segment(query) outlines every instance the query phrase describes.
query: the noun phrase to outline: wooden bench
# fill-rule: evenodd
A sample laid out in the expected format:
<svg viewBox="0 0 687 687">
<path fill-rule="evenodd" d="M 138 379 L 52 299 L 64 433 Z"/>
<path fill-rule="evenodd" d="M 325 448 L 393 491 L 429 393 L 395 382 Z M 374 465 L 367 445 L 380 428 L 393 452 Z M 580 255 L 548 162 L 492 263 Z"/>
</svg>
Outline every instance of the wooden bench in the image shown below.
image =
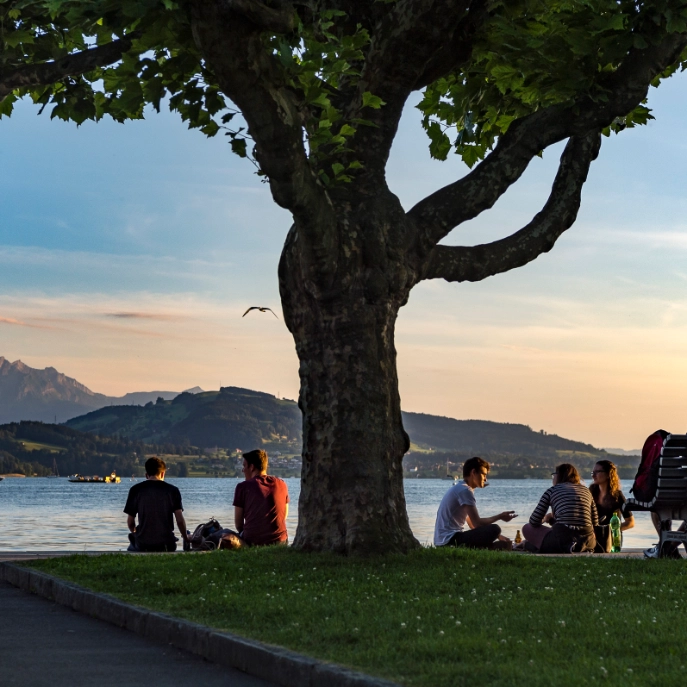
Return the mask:
<svg viewBox="0 0 687 687">
<path fill-rule="evenodd" d="M 627 501 L 627 509 L 634 511 L 648 511 L 656 513 L 661 522 L 658 547 L 658 557 L 664 557 L 666 553 L 665 547 L 670 542 L 675 542 L 687 545 L 687 531 L 680 530 L 676 531 L 671 530 L 673 520 L 680 520 L 687 521 L 687 435 L 681 435 L 669 434 L 664 441 L 659 460 L 658 485 L 652 501 L 644 502 L 631 497 Z"/>
</svg>

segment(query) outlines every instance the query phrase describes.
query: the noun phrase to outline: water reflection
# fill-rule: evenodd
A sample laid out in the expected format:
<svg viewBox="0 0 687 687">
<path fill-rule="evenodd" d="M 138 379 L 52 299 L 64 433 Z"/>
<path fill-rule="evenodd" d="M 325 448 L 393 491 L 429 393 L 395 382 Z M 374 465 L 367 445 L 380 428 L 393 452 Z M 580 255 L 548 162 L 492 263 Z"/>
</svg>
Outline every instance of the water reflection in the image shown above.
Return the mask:
<svg viewBox="0 0 687 687">
<path fill-rule="evenodd" d="M 70 483 L 64 478 L 8 478 L 0 483 L 0 551 L 111 550 L 124 550 L 128 544 L 127 538 L 126 517 L 122 511 L 131 482 L 124 479 L 120 485 Z M 513 537 L 526 521 L 541 495 L 551 485 L 549 480 L 508 480 L 490 479 L 490 488 L 476 491 L 478 508 L 481 515 L 489 516 L 505 510 L 515 510 L 519 516 L 509 523 L 499 523 L 507 536 Z M 187 523 L 190 529 L 214 516 L 225 526 L 233 526 L 232 498 L 238 479 L 167 478 L 181 489 Z M 451 482 L 439 480 L 410 479 L 405 481 L 406 502 L 411 526 L 416 537 L 423 543 L 431 543 L 437 506 Z M 648 513 L 636 513 L 636 527 L 624 533 L 624 545 L 629 548 L 650 546 L 656 539 Z M 296 531 L 300 482 L 296 479 L 287 479 L 291 501 L 287 525 L 291 539 Z M 624 485 L 626 495 L 630 484 Z"/>
</svg>

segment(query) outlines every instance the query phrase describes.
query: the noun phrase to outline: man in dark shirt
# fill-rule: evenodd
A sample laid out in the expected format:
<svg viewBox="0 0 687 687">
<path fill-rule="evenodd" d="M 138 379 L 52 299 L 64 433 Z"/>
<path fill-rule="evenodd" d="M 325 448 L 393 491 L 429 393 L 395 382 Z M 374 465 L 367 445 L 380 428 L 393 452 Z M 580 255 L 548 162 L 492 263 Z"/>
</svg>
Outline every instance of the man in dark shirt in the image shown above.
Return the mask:
<svg viewBox="0 0 687 687">
<path fill-rule="evenodd" d="M 288 487 L 284 481 L 274 476 L 267 475 L 268 456 L 264 450 L 254 450 L 243 454 L 243 473 L 246 481 L 237 484 L 234 497 L 235 525 L 238 535 L 230 537 L 232 549 L 245 544 L 252 545 L 268 545 L 288 542 L 286 523 L 289 502 Z"/>
<path fill-rule="evenodd" d="M 188 537 L 183 511 L 181 495 L 177 487 L 164 482 L 166 465 L 164 461 L 156 457 L 151 457 L 145 462 L 146 480 L 135 485 L 130 489 L 124 511 L 127 515 L 127 524 L 130 531 L 129 538 L 131 542 L 130 551 L 145 551 L 152 552 L 175 551 L 177 539 L 174 534 L 174 517 L 184 540 Z M 136 515 L 138 515 L 138 526 L 136 526 Z"/>
</svg>

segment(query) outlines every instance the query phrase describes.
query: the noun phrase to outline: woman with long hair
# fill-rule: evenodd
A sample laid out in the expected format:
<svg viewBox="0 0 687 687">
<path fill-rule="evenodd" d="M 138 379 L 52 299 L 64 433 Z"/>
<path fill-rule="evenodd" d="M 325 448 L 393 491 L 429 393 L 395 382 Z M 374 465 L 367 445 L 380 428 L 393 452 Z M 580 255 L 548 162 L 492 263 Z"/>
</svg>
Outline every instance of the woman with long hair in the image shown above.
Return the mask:
<svg viewBox="0 0 687 687">
<path fill-rule="evenodd" d="M 620 483 L 617 469 L 614 463 L 608 460 L 600 460 L 595 465 L 592 471 L 593 484 L 589 488 L 597 508 L 599 524 L 595 531 L 597 542 L 595 552 L 611 552 L 611 542 L 610 521 L 614 513 L 618 513 L 621 523 L 621 532 L 634 527 L 634 518 L 631 512 L 624 510 L 626 498 L 620 488 Z"/>
<path fill-rule="evenodd" d="M 580 483 L 580 477 L 576 468 L 570 464 L 560 464 L 552 474 L 553 485 L 543 494 L 528 523 L 523 528 L 523 534 L 528 544 L 525 548 L 542 553 L 568 553 L 594 550 L 596 543 L 594 529 L 599 523 L 595 504 L 589 489 Z M 550 507 L 552 513 L 547 513 Z"/>
</svg>

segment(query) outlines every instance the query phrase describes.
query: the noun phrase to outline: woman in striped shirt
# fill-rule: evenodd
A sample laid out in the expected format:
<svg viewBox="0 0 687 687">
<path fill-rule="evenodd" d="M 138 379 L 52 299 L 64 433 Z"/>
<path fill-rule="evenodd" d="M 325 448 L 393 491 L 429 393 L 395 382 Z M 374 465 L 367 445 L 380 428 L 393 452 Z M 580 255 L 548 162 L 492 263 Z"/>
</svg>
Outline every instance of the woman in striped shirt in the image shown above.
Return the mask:
<svg viewBox="0 0 687 687">
<path fill-rule="evenodd" d="M 543 494 L 528 523 L 523 528 L 523 534 L 529 545 L 541 553 L 569 553 L 583 551 L 593 551 L 596 544 L 594 529 L 598 524 L 598 516 L 595 502 L 589 490 L 580 483 L 580 477 L 576 468 L 570 464 L 560 464 L 552 474 L 553 485 Z M 547 513 L 550 506 L 552 513 Z"/>
</svg>

